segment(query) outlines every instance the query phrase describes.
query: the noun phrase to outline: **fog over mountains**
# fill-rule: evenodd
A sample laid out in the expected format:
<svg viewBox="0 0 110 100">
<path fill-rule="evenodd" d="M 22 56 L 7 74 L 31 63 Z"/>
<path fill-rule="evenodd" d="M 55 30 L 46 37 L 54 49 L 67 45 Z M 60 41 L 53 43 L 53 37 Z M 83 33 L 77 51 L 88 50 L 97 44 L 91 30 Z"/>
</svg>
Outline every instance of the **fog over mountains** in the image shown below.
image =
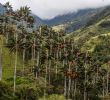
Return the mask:
<svg viewBox="0 0 110 100">
<path fill-rule="evenodd" d="M 65 31 L 70 32 L 80 28 L 86 25 L 86 24 L 91 18 L 92 17 L 98 13 L 99 13 L 105 8 L 107 7 L 105 6 L 106 7 L 94 8 L 91 9 L 91 8 L 80 10 L 76 12 L 73 12 L 65 14 L 62 15 L 62 14 L 55 17 L 51 19 L 43 19 L 39 17 L 34 12 L 33 15 L 36 20 L 34 21 L 36 21 L 36 25 L 38 26 L 40 25 L 44 25 L 44 24 L 49 26 L 62 25 L 62 24 L 65 25 L 64 30 L 67 30 Z M 0 13 L 3 14 L 4 10 L 4 8 L 2 4 L 0 4 Z"/>
<path fill-rule="evenodd" d="M 42 19 L 51 19 L 57 16 L 66 14 L 74 12 L 85 9 L 96 8 L 97 8 L 109 5 L 110 4 L 110 0 L 0 0 L 0 3 L 4 4 L 5 3 L 9 1 L 12 5 L 14 10 L 18 9 L 22 6 L 26 6 L 25 5 L 29 6 L 33 13 L 40 17 Z"/>
</svg>

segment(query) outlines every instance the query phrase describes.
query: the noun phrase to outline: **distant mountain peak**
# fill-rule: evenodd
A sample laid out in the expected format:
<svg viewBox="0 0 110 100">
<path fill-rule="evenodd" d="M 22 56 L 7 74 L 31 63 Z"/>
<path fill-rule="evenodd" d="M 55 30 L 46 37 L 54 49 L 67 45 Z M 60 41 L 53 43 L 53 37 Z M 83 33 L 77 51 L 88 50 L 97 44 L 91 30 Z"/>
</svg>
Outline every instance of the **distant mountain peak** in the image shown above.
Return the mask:
<svg viewBox="0 0 110 100">
<path fill-rule="evenodd" d="M 4 12 L 4 7 L 0 2 L 0 14 L 3 14 Z"/>
</svg>

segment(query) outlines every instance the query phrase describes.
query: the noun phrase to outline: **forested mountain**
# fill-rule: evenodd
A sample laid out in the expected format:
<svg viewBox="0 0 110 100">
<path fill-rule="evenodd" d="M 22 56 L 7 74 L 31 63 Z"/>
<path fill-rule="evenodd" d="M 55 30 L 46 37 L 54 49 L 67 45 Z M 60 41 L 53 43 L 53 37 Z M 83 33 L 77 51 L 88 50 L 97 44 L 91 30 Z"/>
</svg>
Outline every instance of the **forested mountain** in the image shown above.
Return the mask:
<svg viewBox="0 0 110 100">
<path fill-rule="evenodd" d="M 76 30 L 86 25 L 86 24 L 91 18 L 92 17 L 96 14 L 100 12 L 105 8 L 103 6 L 102 8 L 92 9 L 88 9 L 80 10 L 76 12 L 71 13 L 59 16 L 56 17 L 50 20 L 44 20 L 44 24 L 45 23 L 50 26 L 58 26 L 58 28 L 60 24 L 61 25 L 63 26 L 65 31 L 67 32 L 71 32 Z"/>
<path fill-rule="evenodd" d="M 81 26 L 84 26 L 68 34 L 63 31 L 56 31 L 51 27 L 45 26 L 43 21 L 31 13 L 30 8 L 26 6 L 22 7 L 16 11 L 13 11 L 11 4 L 8 1 L 6 4 L 0 7 L 5 7 L 5 14 L 0 14 L 0 100 L 105 100 L 110 99 L 110 50 L 110 8 L 108 7 L 97 9 L 82 10 L 75 14 L 64 15 L 63 18 L 55 18 L 55 22 L 60 19 L 61 24 L 65 24 L 64 19 L 68 20 L 72 22 L 77 20 L 82 23 L 83 21 L 86 22 Z M 37 23 L 35 22 L 42 24 L 36 28 Z M 2 8 L 0 10 L 2 13 Z M 37 21 L 36 18 L 39 20 Z"/>
<path fill-rule="evenodd" d="M 35 20 L 36 25 L 37 27 L 41 25 L 45 25 L 45 24 L 42 19 L 37 16 L 38 15 L 32 14 Z"/>
<path fill-rule="evenodd" d="M 84 17 L 85 16 L 89 16 L 90 13 L 92 17 L 92 13 L 93 14 L 98 11 L 95 9 L 86 9 L 84 10 L 80 10 L 76 12 L 70 13 L 63 15 L 58 16 L 50 20 L 45 20 L 43 21 L 49 25 L 53 26 L 54 25 L 62 24 L 66 23 L 70 21 L 71 22 L 73 20 L 75 20 L 83 16 Z"/>
</svg>

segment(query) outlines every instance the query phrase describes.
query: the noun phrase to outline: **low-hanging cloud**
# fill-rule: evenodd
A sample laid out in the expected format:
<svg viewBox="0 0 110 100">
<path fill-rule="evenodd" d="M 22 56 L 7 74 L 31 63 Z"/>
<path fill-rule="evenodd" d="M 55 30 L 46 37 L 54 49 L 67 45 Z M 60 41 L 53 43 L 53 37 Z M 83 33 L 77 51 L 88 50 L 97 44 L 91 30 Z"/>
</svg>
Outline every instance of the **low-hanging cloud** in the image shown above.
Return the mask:
<svg viewBox="0 0 110 100">
<path fill-rule="evenodd" d="M 19 6 L 25 6 L 25 5 L 29 6 L 33 13 L 39 16 L 40 18 L 45 19 L 50 19 L 55 17 L 56 16 L 64 14 L 71 12 L 73 12 L 81 9 L 90 8 L 96 8 L 108 5 L 110 5 L 110 0 L 0 0 L 0 3 L 4 3 L 8 1 L 11 3 L 14 9 L 15 10 L 19 8 L 21 7 Z"/>
</svg>

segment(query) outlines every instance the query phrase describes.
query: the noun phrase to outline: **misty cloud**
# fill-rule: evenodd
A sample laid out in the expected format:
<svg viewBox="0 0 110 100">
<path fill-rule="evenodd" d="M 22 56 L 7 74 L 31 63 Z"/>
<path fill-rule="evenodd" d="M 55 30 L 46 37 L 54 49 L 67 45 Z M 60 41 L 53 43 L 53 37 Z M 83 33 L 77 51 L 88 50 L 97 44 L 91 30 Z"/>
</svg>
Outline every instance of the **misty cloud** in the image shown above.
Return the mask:
<svg viewBox="0 0 110 100">
<path fill-rule="evenodd" d="M 96 8 L 108 5 L 110 5 L 110 0 L 0 0 L 0 3 L 4 3 L 8 1 L 11 3 L 14 9 L 15 10 L 19 8 L 20 6 L 24 6 L 26 5 L 30 7 L 33 13 L 44 19 L 50 19 L 58 15 L 66 14 L 67 13 L 76 11 L 81 9 L 90 8 Z"/>
</svg>

